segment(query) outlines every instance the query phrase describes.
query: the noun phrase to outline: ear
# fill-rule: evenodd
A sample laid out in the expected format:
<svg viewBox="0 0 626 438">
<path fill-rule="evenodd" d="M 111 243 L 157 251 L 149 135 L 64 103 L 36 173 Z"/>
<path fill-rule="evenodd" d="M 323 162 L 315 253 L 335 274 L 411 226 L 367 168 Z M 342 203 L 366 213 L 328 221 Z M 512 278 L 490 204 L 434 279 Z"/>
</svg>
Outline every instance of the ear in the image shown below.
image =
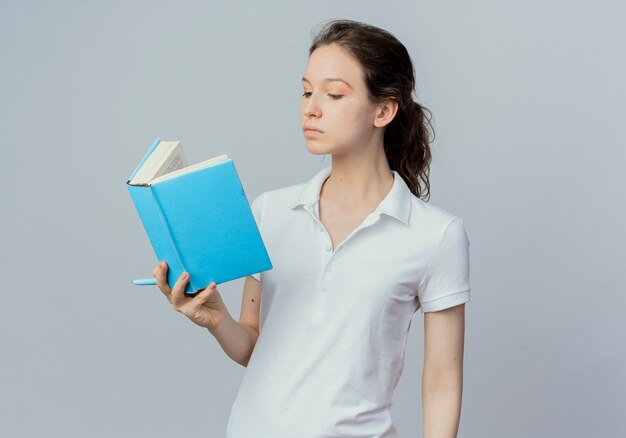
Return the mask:
<svg viewBox="0 0 626 438">
<path fill-rule="evenodd" d="M 384 127 L 390 123 L 394 118 L 397 112 L 398 108 L 398 103 L 395 98 L 391 98 L 386 100 L 379 104 L 378 109 L 374 122 L 374 127 Z"/>
</svg>

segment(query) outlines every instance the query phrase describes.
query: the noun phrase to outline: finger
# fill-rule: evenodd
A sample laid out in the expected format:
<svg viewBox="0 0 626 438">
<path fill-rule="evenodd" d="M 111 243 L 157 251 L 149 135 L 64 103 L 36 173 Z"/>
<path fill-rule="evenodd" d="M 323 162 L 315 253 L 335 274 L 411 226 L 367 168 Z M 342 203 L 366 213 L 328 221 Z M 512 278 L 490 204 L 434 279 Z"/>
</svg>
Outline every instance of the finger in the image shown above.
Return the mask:
<svg viewBox="0 0 626 438">
<path fill-rule="evenodd" d="M 167 264 L 162 260 L 155 269 L 155 276 L 158 288 L 167 296 L 171 293 L 171 289 L 167 282 L 167 273 L 168 269 Z"/>
<path fill-rule="evenodd" d="M 183 272 L 174 285 L 175 286 L 171 289 L 172 303 L 174 306 L 175 310 L 180 311 L 180 306 L 185 302 L 184 297 L 184 290 L 187 283 L 189 279 L 189 275 L 187 272 Z"/>
<path fill-rule="evenodd" d="M 193 307 L 198 307 L 204 304 L 213 295 L 216 290 L 216 285 L 213 281 L 208 287 L 203 290 L 193 298 L 192 302 Z"/>
<path fill-rule="evenodd" d="M 204 326 L 208 328 L 208 326 L 202 325 L 199 321 L 206 318 L 202 318 L 202 309 L 204 304 L 210 297 L 214 295 L 216 291 L 216 286 L 214 282 L 210 286 L 200 291 L 195 295 L 193 299 L 190 299 L 180 306 L 179 307 L 179 311 L 185 315 L 193 321 Z"/>
</svg>

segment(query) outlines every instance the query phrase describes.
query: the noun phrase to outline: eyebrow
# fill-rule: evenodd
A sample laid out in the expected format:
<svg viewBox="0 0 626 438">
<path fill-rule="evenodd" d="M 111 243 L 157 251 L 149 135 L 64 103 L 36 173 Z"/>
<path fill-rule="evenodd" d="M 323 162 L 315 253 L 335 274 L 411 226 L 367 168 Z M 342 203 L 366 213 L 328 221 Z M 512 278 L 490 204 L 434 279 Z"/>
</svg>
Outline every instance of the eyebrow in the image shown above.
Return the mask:
<svg viewBox="0 0 626 438">
<path fill-rule="evenodd" d="M 340 78 L 327 78 L 322 81 L 323 82 L 331 82 L 338 81 L 343 83 L 349 87 L 351 89 L 353 89 L 353 87 L 346 81 Z M 302 81 L 311 84 L 311 83 L 306 77 L 302 77 Z"/>
</svg>

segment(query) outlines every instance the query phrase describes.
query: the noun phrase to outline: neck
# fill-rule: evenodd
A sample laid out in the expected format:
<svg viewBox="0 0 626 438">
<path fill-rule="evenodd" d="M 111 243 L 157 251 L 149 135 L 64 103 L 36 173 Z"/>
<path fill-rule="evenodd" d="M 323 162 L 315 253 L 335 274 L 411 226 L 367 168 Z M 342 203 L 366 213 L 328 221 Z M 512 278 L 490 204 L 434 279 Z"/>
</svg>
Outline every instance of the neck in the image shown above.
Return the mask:
<svg viewBox="0 0 626 438">
<path fill-rule="evenodd" d="M 356 153 L 337 155 L 333 155 L 331 172 L 323 187 L 324 194 L 347 207 L 351 207 L 359 205 L 372 203 L 377 204 L 386 196 L 393 184 L 393 174 L 391 173 L 381 141 L 378 145 L 363 149 Z"/>
</svg>

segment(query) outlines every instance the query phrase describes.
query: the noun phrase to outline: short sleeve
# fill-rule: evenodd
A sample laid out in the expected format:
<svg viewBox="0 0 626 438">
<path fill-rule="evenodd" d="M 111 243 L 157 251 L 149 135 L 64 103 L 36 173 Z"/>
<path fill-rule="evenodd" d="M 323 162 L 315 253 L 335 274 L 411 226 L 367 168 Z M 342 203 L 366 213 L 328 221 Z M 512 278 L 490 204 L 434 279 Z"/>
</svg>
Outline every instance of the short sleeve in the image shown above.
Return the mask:
<svg viewBox="0 0 626 438">
<path fill-rule="evenodd" d="M 265 193 L 261 194 L 254 199 L 250 205 L 252 213 L 254 217 L 256 223 L 259 230 L 261 230 L 262 224 L 262 220 L 263 212 L 265 205 Z M 255 273 L 250 275 L 260 282 L 261 280 L 260 273 Z"/>
<path fill-rule="evenodd" d="M 449 223 L 444 232 L 438 247 L 433 255 L 424 277 L 418 289 L 418 295 L 422 313 L 443 310 L 470 301 L 469 262 L 469 241 L 465 231 L 462 219 L 458 217 Z"/>
</svg>

